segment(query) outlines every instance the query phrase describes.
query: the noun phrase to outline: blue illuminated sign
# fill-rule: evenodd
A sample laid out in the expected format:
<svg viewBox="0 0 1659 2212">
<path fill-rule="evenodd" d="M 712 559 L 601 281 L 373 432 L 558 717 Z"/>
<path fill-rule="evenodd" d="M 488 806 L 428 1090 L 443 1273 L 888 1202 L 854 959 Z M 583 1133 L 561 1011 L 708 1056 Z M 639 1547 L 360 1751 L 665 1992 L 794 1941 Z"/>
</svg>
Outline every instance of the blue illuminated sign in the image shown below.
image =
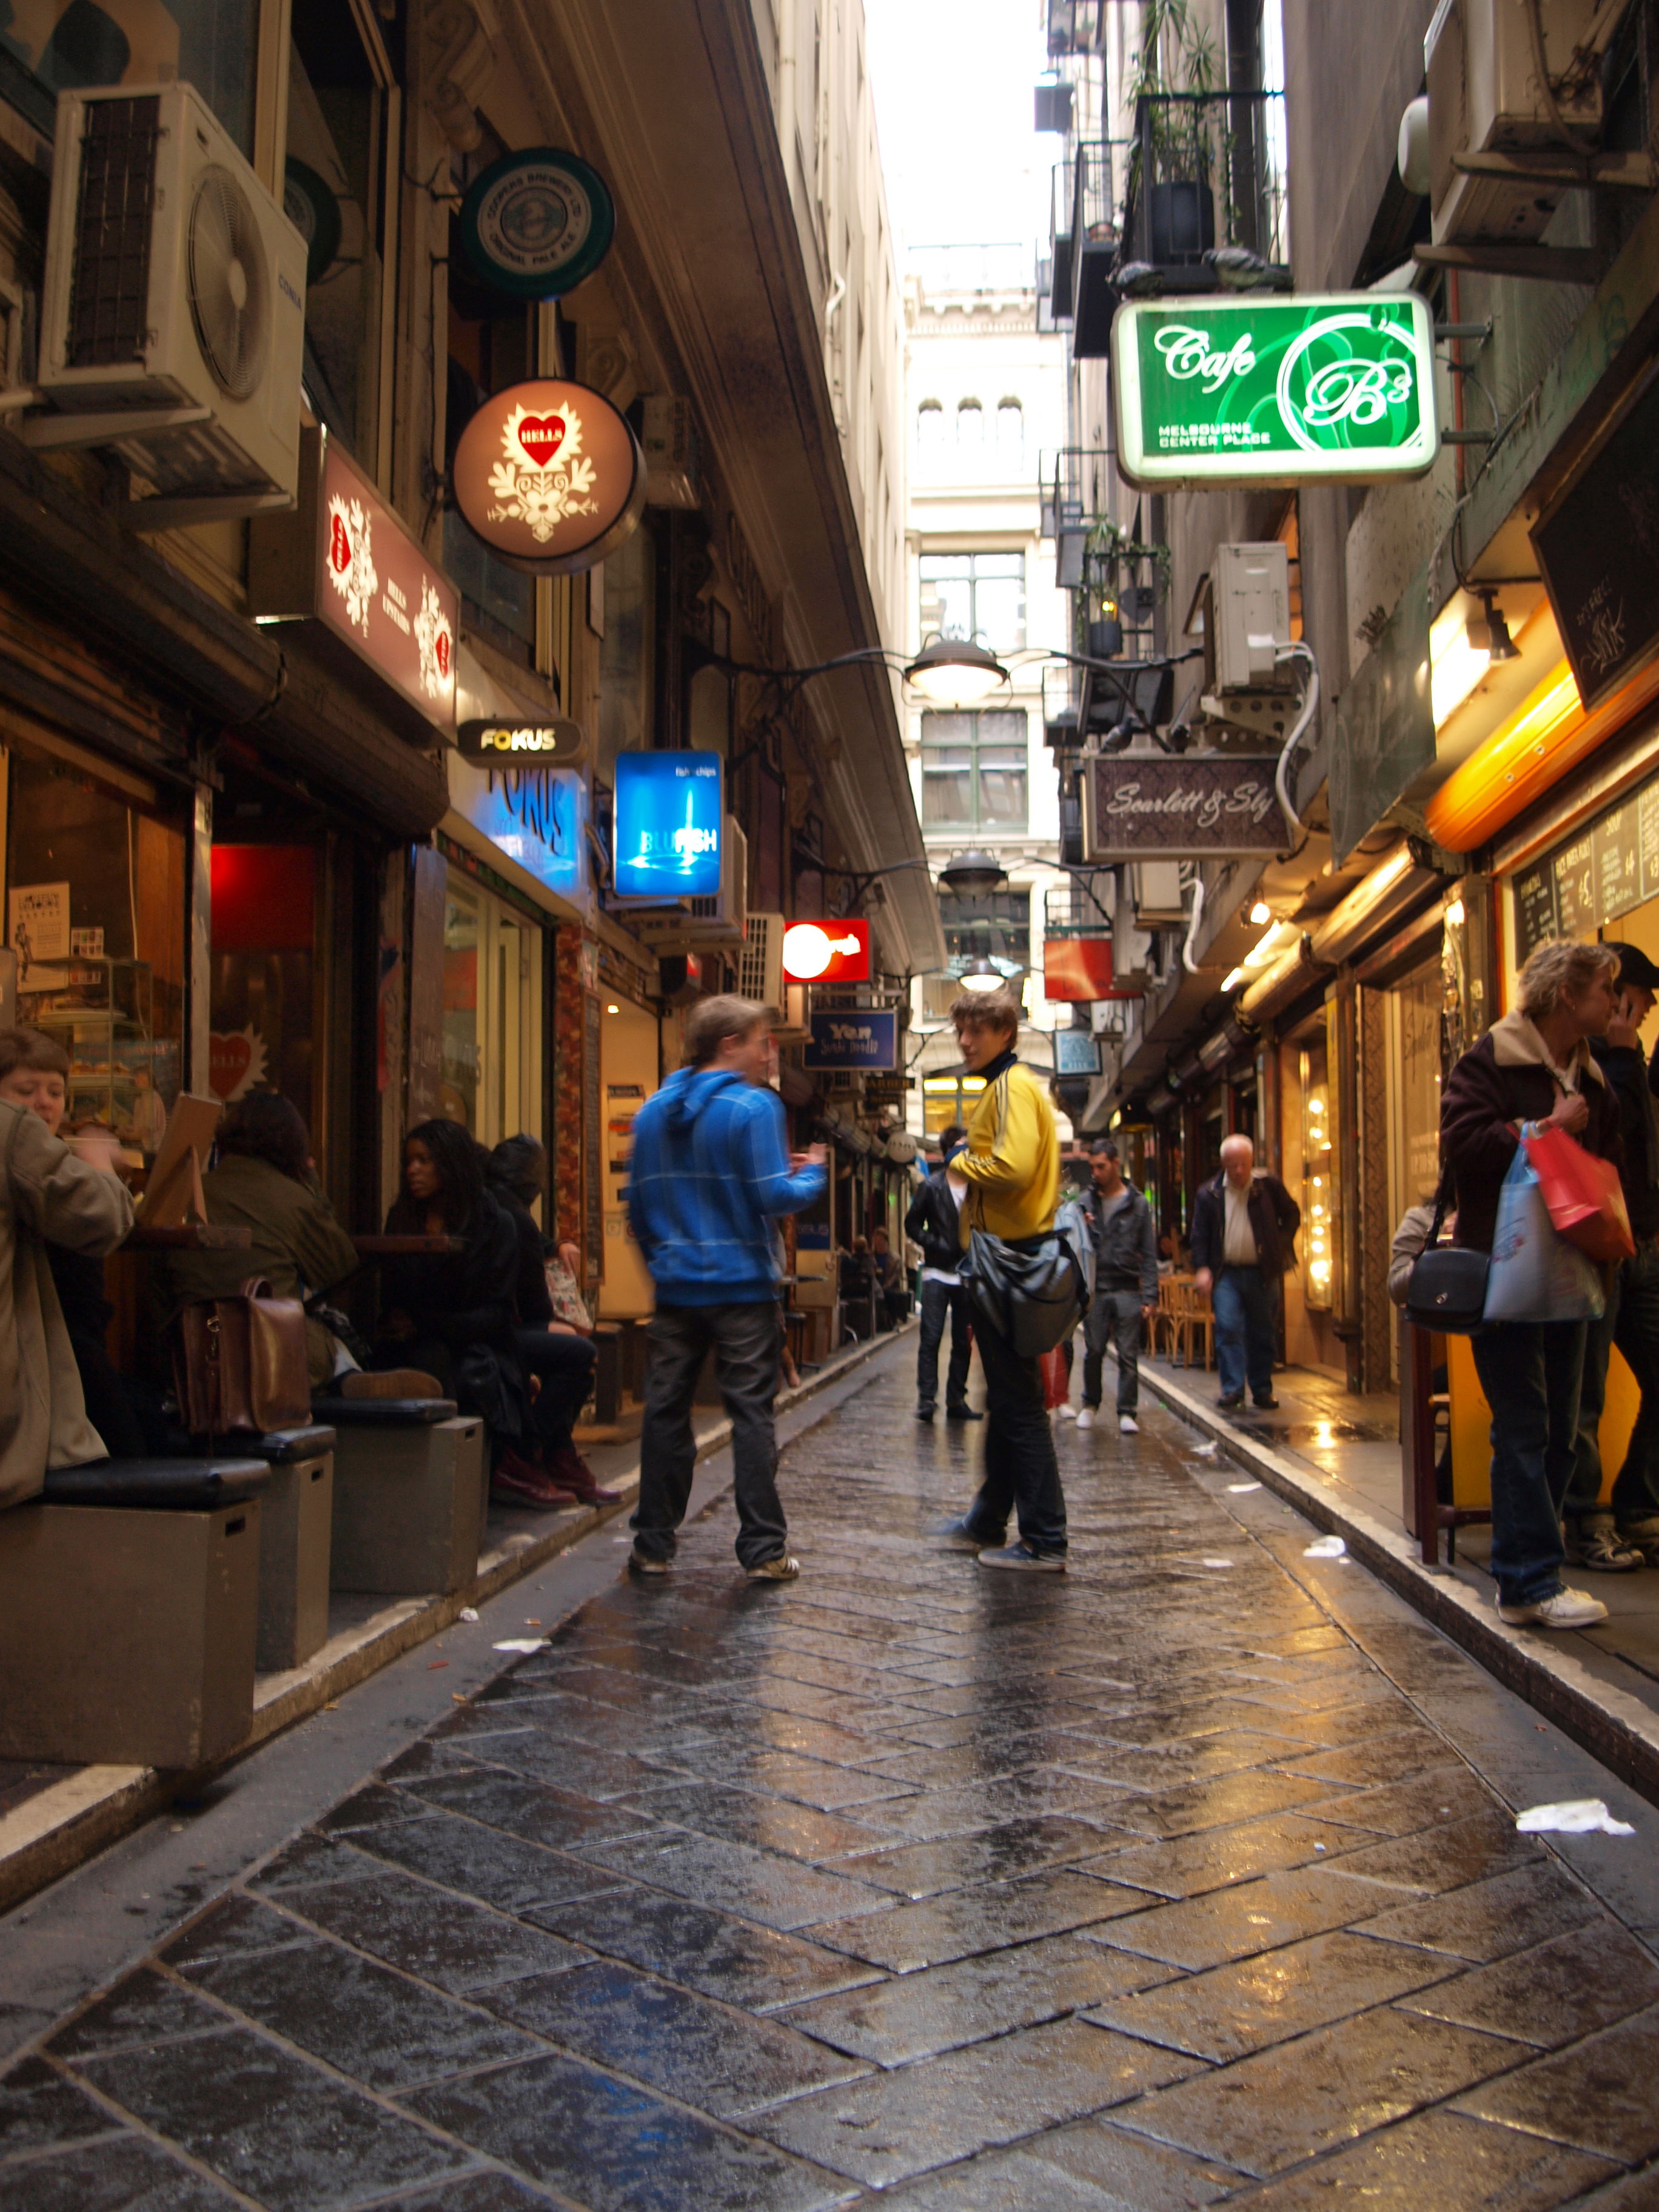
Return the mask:
<svg viewBox="0 0 1659 2212">
<path fill-rule="evenodd" d="M 617 897 L 661 903 L 684 897 L 716 897 L 721 889 L 723 799 L 720 756 L 712 751 L 664 750 L 623 752 L 616 759 L 614 812 L 614 890 Z"/>
<path fill-rule="evenodd" d="M 480 769 L 452 757 L 449 769 L 452 804 L 475 828 L 550 891 L 579 906 L 587 898 L 586 779 L 579 770 L 507 766 Z"/>
<path fill-rule="evenodd" d="M 816 1071 L 890 1071 L 897 1066 L 897 1012 L 848 1009 L 813 1012 L 811 1018 L 811 1035 L 802 1056 L 805 1068 Z"/>
</svg>

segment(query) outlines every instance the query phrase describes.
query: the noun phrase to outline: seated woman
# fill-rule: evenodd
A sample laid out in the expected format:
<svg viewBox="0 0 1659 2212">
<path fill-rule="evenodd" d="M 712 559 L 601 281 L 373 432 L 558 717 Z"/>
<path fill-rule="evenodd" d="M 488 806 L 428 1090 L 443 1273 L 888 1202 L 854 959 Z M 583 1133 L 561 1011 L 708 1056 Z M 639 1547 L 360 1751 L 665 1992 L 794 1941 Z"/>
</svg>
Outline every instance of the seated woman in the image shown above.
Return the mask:
<svg viewBox="0 0 1659 2212">
<path fill-rule="evenodd" d="M 115 1170 L 115 1145 L 105 1132 L 104 1141 L 70 1139 L 68 1149 L 113 1186 L 88 1185 L 85 1190 L 109 1212 L 106 1234 L 70 1243 L 55 1239 L 50 1217 L 45 1218 L 45 1257 L 77 1371 L 87 1420 L 90 1420 L 112 1460 L 137 1460 L 143 1455 L 143 1433 L 128 1390 L 103 1341 L 114 1308 L 104 1295 L 104 1252 L 111 1252 L 133 1224 L 133 1204 Z M 0 1029 L 0 1097 L 34 1115 L 51 1137 L 58 1137 L 69 1097 L 69 1052 L 37 1029 Z M 79 1458 L 97 1459 L 97 1449 L 76 1448 Z"/>
<path fill-rule="evenodd" d="M 872 1235 L 872 1262 L 884 1312 L 884 1326 L 896 1328 L 909 1313 L 910 1299 L 902 1258 L 890 1250 L 888 1231 L 878 1226 Z"/>
<path fill-rule="evenodd" d="M 531 1434 L 535 1441 L 534 1461 L 554 1484 L 584 1503 L 616 1503 L 622 1493 L 602 1487 L 574 1443 L 573 1427 L 591 1389 L 597 1354 L 590 1332 L 556 1314 L 549 1282 L 551 1266 L 564 1278 L 571 1272 L 562 1255 L 555 1261 L 529 1209 L 545 1192 L 547 1160 L 544 1149 L 536 1138 L 520 1133 L 495 1146 L 485 1173 L 489 1188 L 513 1218 L 519 1250 L 515 1341 L 520 1360 L 535 1384 L 531 1412 Z"/>
<path fill-rule="evenodd" d="M 217 1163 L 202 1179 L 209 1222 L 246 1227 L 252 1231 L 252 1244 L 241 1249 L 185 1251 L 168 1255 L 167 1274 L 176 1306 L 234 1296 L 250 1278 L 265 1278 L 277 1297 L 318 1299 L 356 1272 L 362 1263 L 317 1183 L 306 1121 L 293 1104 L 274 1091 L 254 1091 L 230 1106 L 216 1133 Z M 313 1391 L 326 1387 L 337 1375 L 349 1376 L 357 1363 L 323 1320 L 307 1315 L 307 1373 Z"/>
<path fill-rule="evenodd" d="M 459 1253 L 390 1259 L 382 1263 L 382 1302 L 373 1364 L 388 1370 L 412 1364 L 437 1377 L 442 1394 L 489 1424 L 492 1455 L 491 1495 L 500 1503 L 548 1508 L 574 1500 L 525 1456 L 530 1395 L 515 1338 L 520 1251 L 513 1218 L 484 1184 L 486 1154 L 463 1127 L 438 1119 L 416 1126 L 404 1141 L 402 1188 L 386 1216 L 387 1234 L 443 1236 L 461 1240 Z"/>
</svg>

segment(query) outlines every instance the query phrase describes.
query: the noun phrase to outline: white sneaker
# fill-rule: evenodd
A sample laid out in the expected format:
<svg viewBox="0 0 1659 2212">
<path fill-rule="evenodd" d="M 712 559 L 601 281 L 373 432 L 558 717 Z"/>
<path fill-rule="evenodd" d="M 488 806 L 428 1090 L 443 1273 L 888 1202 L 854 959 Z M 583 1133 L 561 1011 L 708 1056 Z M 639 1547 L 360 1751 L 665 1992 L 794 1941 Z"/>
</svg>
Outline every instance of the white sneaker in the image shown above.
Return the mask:
<svg viewBox="0 0 1659 2212">
<path fill-rule="evenodd" d="M 1577 1629 L 1594 1625 L 1607 1619 L 1608 1610 L 1605 1604 L 1584 1593 L 1565 1587 L 1545 1600 L 1530 1605 L 1508 1606 L 1499 1603 L 1498 1607 L 1500 1620 L 1510 1626 L 1534 1625 L 1554 1629 Z"/>
<path fill-rule="evenodd" d="M 1126 1413 L 1119 1417 L 1119 1430 L 1122 1435 L 1134 1435 L 1139 1433 L 1139 1424 L 1133 1415 Z"/>
<path fill-rule="evenodd" d="M 1095 1425 L 1096 1418 L 1095 1409 L 1085 1406 L 1076 1414 L 1077 1425 L 1080 1432 L 1091 1430 Z"/>
<path fill-rule="evenodd" d="M 1080 1419 L 1079 1413 L 1067 1403 L 1063 1403 L 1055 1409 L 1059 1419 L 1065 1420 L 1077 1420 Z"/>
</svg>

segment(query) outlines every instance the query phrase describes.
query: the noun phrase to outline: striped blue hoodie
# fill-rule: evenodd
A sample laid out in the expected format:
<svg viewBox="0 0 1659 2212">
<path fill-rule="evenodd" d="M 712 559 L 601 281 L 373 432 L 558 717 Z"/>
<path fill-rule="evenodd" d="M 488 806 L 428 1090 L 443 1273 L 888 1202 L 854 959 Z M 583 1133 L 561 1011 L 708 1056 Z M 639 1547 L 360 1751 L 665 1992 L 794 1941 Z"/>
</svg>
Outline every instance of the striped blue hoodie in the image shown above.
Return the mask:
<svg viewBox="0 0 1659 2212">
<path fill-rule="evenodd" d="M 631 1223 L 663 1304 L 696 1306 L 758 1302 L 775 1297 L 780 1273 L 772 1217 L 797 1212 L 823 1193 L 827 1177 L 821 1165 L 792 1174 L 785 1143 L 783 1108 L 776 1094 L 731 1072 L 706 1068 L 677 1070 L 634 1118 L 629 1202 Z"/>
</svg>

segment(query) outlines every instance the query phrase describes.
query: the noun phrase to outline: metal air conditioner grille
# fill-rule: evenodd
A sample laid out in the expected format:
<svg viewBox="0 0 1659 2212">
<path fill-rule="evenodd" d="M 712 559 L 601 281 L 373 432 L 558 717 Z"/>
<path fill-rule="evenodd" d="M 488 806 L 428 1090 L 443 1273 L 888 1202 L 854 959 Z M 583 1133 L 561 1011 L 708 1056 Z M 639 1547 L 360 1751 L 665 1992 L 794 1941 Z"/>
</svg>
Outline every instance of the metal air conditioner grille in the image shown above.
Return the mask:
<svg viewBox="0 0 1659 2212">
<path fill-rule="evenodd" d="M 775 924 L 771 915 L 756 914 L 749 916 L 747 938 L 737 953 L 738 994 L 762 1005 L 769 1001 L 769 934 Z"/>
<path fill-rule="evenodd" d="M 89 103 L 82 150 L 81 187 L 76 214 L 68 350 L 70 368 L 88 367 L 143 360 L 147 343 L 152 211 L 160 101 L 155 95 Z"/>
</svg>

